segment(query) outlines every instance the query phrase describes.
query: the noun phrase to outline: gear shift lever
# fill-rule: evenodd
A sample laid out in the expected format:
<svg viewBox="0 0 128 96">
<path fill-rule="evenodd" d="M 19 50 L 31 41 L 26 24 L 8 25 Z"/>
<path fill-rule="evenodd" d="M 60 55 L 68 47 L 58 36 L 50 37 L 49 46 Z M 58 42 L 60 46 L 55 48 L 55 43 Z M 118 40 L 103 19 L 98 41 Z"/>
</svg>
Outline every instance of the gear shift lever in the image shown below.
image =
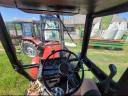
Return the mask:
<svg viewBox="0 0 128 96">
<path fill-rule="evenodd" d="M 110 73 L 106 81 L 106 84 L 104 92 L 106 95 L 108 92 L 108 90 L 110 86 L 110 82 L 115 75 L 116 75 L 117 71 L 117 69 L 115 65 L 113 64 L 111 64 L 109 65 Z"/>
<path fill-rule="evenodd" d="M 114 64 L 110 64 L 109 66 L 110 72 L 109 78 L 111 78 L 112 79 L 115 75 L 117 73 L 117 69 L 115 65 Z"/>
</svg>

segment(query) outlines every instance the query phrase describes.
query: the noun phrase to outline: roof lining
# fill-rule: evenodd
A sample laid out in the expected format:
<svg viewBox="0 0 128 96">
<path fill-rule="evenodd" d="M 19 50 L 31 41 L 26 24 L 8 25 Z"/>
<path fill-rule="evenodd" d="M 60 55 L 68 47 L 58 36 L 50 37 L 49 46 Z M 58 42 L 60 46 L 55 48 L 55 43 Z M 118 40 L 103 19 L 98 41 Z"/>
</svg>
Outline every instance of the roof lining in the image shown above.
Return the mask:
<svg viewBox="0 0 128 96">
<path fill-rule="evenodd" d="M 95 17 L 103 16 L 107 15 L 121 12 L 125 12 L 128 11 L 128 7 L 127 9 L 128 4 L 128 0 L 124 0 L 120 1 L 114 0 L 116 2 L 121 2 L 117 4 L 119 5 L 115 6 L 113 4 L 113 6 L 106 9 L 103 8 L 102 7 L 100 12 L 99 8 L 96 12 L 95 8 L 96 9 L 98 8 L 97 6 L 99 5 L 96 5 L 96 2 L 100 2 L 100 0 L 86 0 L 85 6 L 83 6 L 83 4 L 81 3 L 82 5 L 77 6 L 77 10 L 74 11 L 69 9 L 70 10 L 66 10 L 62 8 L 62 10 L 56 9 L 54 11 L 54 8 L 52 9 L 53 8 L 49 9 L 48 7 L 48 10 L 46 5 L 46 9 L 44 8 L 43 10 L 39 8 L 39 9 L 35 7 L 29 7 L 25 6 L 24 8 L 24 5 L 18 6 L 21 4 L 20 1 L 21 0 L 10 0 L 10 3 L 0 1 L 0 5 L 3 6 L 8 7 L 12 7 L 17 8 L 23 11 L 30 13 L 45 14 L 66 14 L 68 15 L 73 14 L 71 15 L 76 14 L 92 14 L 94 18 Z M 101 4 L 102 2 L 104 6 L 105 2 L 107 2 L 108 1 L 103 0 L 105 1 L 101 1 Z M 80 0 L 80 2 L 84 2 L 83 0 Z M 69 1 L 65 0 L 63 1 L 67 2 Z M 15 4 L 13 5 L 8 5 L 10 4 Z M 121 6 L 121 8 L 118 7 Z M 71 0 L 74 1 L 76 0 Z M 73 3 L 75 4 L 77 3 Z M 95 2 L 92 2 L 93 1 Z M 75 6 L 76 8 L 76 6 L 74 5 Z"/>
<path fill-rule="evenodd" d="M 92 12 L 93 17 L 97 17 L 109 15 L 115 14 L 119 13 L 126 12 L 128 11 L 128 2 L 126 3 L 124 3 L 120 5 L 107 9 L 104 10 L 99 12 L 93 13 Z"/>
</svg>

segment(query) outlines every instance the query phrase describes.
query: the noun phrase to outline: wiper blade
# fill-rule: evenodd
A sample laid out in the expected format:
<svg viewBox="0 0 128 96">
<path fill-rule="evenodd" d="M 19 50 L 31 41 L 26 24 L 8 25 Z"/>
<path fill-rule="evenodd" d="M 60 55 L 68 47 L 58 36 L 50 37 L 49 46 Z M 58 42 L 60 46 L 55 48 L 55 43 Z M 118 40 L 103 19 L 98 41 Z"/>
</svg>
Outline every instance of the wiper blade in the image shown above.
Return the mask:
<svg viewBox="0 0 128 96">
<path fill-rule="evenodd" d="M 65 26 L 61 19 L 60 20 L 60 16 L 58 15 L 56 15 L 58 19 L 62 24 L 67 33 L 72 41 L 72 42 L 76 44 L 74 40 L 72 38 L 69 32 L 68 31 L 68 30 Z"/>
</svg>

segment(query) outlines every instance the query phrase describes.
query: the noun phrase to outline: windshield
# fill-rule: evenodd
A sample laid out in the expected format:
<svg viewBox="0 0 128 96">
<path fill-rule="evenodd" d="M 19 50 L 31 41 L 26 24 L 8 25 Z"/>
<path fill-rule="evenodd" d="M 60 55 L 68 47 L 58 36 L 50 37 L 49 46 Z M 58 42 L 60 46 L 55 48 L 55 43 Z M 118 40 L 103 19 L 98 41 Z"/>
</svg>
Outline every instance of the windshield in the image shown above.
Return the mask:
<svg viewBox="0 0 128 96">
<path fill-rule="evenodd" d="M 32 30 L 33 32 L 32 27 L 32 23 L 24 23 L 22 24 L 23 32 L 23 36 L 32 36 Z"/>
<path fill-rule="evenodd" d="M 0 10 L 5 23 L 8 30 L 7 32 L 9 33 L 11 41 L 11 45 L 13 45 L 14 54 L 16 55 L 19 62 L 24 66 L 32 66 L 36 64 L 41 64 L 40 60 L 45 60 L 49 54 L 55 50 L 59 50 L 66 49 L 66 48 L 73 52 L 79 56 L 81 50 L 82 44 L 81 37 L 83 33 L 82 34 L 83 27 L 84 29 L 85 16 L 78 15 L 72 16 L 62 16 L 61 19 L 63 22 L 67 29 L 67 31 L 64 27 L 64 29 L 60 31 L 60 23 L 55 19 L 47 19 L 46 21 L 46 17 L 43 23 L 41 24 L 45 23 L 45 26 L 41 26 L 40 23 L 41 23 L 40 16 L 39 14 L 34 14 L 26 13 L 17 9 L 9 8 L 1 8 Z M 0 95 L 2 91 L 4 94 L 9 91 L 9 94 L 13 94 L 13 92 L 17 95 L 22 94 L 27 87 L 28 85 L 27 80 L 13 70 L 9 61 L 7 56 L 0 42 L 0 68 L 2 76 L 1 77 L 2 81 L 1 79 L 0 85 L 4 85 L 5 86 L 0 86 Z M 36 68 L 24 68 L 25 71 L 31 76 L 35 78 L 37 77 L 38 69 Z M 26 21 L 23 25 L 19 24 L 19 23 L 14 26 L 14 22 L 18 20 L 25 21 Z M 59 42 L 43 42 L 41 41 L 43 36 L 41 35 L 45 35 L 43 39 L 52 41 L 61 41 Z M 32 33 L 33 29 L 36 35 L 37 36 L 32 36 Z M 27 23 L 26 22 L 28 21 L 35 21 L 33 26 L 33 22 Z M 70 37 L 69 39 L 69 34 L 70 34 L 74 41 L 72 41 Z M 21 89 L 22 90 L 17 90 L 17 89 Z M 16 33 L 17 31 L 17 35 L 15 35 Z M 10 52 L 10 50 L 7 51 Z M 9 18 L 12 17 L 11 19 Z M 6 68 L 7 70 L 4 69 Z"/>
<path fill-rule="evenodd" d="M 53 41 L 57 40 L 58 42 L 59 38 L 59 30 L 60 32 L 59 27 L 59 23 L 58 25 L 59 22 L 58 21 L 50 20 L 46 19 L 45 26 L 44 30 L 45 40 L 55 40 Z"/>
</svg>

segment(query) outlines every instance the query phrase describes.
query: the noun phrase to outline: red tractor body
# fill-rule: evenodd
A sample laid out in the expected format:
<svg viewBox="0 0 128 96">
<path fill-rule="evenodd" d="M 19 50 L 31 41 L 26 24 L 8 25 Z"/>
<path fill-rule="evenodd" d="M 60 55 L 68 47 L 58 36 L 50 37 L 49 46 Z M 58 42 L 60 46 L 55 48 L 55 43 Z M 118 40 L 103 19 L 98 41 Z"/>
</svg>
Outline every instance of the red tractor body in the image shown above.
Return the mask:
<svg viewBox="0 0 128 96">
<path fill-rule="evenodd" d="M 47 58 L 51 53 L 53 51 L 61 50 L 62 48 L 61 49 L 61 44 L 57 41 L 55 42 L 47 42 L 44 44 L 44 48 L 43 49 L 42 48 L 43 52 L 42 56 L 38 56 L 38 55 L 32 58 L 32 64 L 40 64 L 40 60 L 42 59 L 43 60 Z M 31 76 L 34 78 L 36 78 L 38 74 L 38 68 L 32 68 L 30 72 Z M 58 54 L 54 54 L 51 58 L 56 58 L 60 56 Z"/>
<path fill-rule="evenodd" d="M 27 33 L 32 31 L 28 30 L 23 30 L 23 34 L 24 36 L 22 38 L 22 49 L 23 53 L 27 54 L 28 56 L 32 57 L 32 64 L 40 64 L 40 60 L 44 60 L 50 55 L 52 51 L 55 51 L 63 49 L 63 45 L 62 40 L 63 42 L 63 36 L 61 32 L 59 31 L 62 31 L 60 27 L 61 25 L 58 19 L 56 18 L 58 17 L 50 16 L 41 16 L 40 23 L 41 24 L 37 23 L 34 23 L 36 24 L 32 26 L 32 23 L 31 26 L 34 27 L 34 28 L 23 28 L 24 29 L 34 29 L 33 33 Z M 31 68 L 29 71 L 29 75 L 30 73 L 33 78 L 36 78 L 38 73 L 38 68 Z M 58 54 L 54 54 L 50 59 L 59 57 L 59 55 Z M 37 30 L 38 28 L 38 32 L 35 32 L 35 29 Z M 28 53 L 33 53 L 31 54 Z M 32 54 L 35 53 L 34 55 Z M 23 23 L 22 25 L 24 25 Z M 32 35 L 29 35 L 30 34 Z"/>
</svg>

